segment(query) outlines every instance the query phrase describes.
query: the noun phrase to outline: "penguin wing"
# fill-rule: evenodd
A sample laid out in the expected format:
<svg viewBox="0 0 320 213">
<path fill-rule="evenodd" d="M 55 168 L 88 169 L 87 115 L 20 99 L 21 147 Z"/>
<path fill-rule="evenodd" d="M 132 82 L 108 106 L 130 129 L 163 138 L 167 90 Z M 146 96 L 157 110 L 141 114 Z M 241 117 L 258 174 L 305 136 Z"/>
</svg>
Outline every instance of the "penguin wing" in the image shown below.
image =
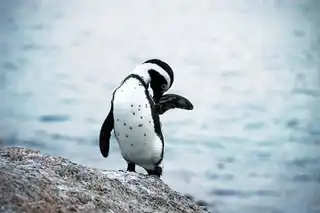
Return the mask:
<svg viewBox="0 0 320 213">
<path fill-rule="evenodd" d="M 166 94 L 161 97 L 159 101 L 156 105 L 157 110 L 158 114 L 162 114 L 166 112 L 168 110 L 176 108 L 187 110 L 192 110 L 193 108 L 193 106 L 191 102 L 186 98 L 182 96 L 175 94 Z"/>
<path fill-rule="evenodd" d="M 113 104 L 111 104 L 111 107 L 109 113 L 103 123 L 101 127 L 99 138 L 99 141 L 100 151 L 103 157 L 107 157 L 109 153 L 110 143 L 111 131 L 113 130 L 114 126 L 113 108 Z"/>
</svg>

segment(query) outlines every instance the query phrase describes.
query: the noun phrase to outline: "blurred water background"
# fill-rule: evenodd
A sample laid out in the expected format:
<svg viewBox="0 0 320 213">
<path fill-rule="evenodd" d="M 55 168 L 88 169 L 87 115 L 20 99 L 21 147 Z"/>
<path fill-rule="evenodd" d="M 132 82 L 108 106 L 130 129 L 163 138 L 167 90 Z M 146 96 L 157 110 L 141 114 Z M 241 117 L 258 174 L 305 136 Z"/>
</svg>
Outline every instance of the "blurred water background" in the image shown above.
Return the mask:
<svg viewBox="0 0 320 213">
<path fill-rule="evenodd" d="M 230 213 L 311 213 L 320 212 L 320 78 L 319 74 L 320 56 L 320 1 L 314 0 L 201 0 L 125 1 L 95 0 L 89 1 L 1 0 L 0 11 L 0 146 L 19 146 L 36 148 L 46 153 L 66 157 L 76 162 L 92 167 L 107 169 L 126 169 L 126 164 L 122 159 L 114 137 L 112 137 L 111 155 L 106 159 L 100 155 L 97 139 L 100 127 L 108 112 L 112 91 L 136 65 L 150 58 L 160 58 L 168 62 L 175 70 L 175 83 L 170 91 L 188 97 L 195 106 L 193 111 L 176 110 L 167 112 L 162 118 L 166 142 L 163 180 L 176 190 L 208 202 L 213 212 Z"/>
</svg>

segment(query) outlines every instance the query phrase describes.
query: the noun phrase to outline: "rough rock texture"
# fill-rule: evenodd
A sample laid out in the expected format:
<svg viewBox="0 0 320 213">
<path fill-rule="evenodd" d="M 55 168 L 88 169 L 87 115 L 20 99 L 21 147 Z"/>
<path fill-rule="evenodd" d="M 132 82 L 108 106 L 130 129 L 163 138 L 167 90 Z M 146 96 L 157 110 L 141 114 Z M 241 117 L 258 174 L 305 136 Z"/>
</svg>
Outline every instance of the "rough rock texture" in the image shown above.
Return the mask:
<svg viewBox="0 0 320 213">
<path fill-rule="evenodd" d="M 73 212 L 115 212 L 113 213 L 137 212 L 204 212 L 201 208 L 185 197 L 176 192 L 171 189 L 159 179 L 141 174 L 116 171 L 108 171 L 89 168 L 73 163 L 66 159 L 59 157 L 55 157 L 43 155 L 38 151 L 24 148 L 4 148 L 0 150 L 0 212 Z"/>
</svg>

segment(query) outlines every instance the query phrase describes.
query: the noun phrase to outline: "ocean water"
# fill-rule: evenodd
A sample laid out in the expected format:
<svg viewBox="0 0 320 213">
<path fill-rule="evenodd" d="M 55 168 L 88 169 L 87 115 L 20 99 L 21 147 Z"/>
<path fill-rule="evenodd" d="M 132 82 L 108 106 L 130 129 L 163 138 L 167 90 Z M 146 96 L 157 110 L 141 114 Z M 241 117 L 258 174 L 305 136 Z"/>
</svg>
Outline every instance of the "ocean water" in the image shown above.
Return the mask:
<svg viewBox="0 0 320 213">
<path fill-rule="evenodd" d="M 113 136 L 110 156 L 106 159 L 100 155 L 97 139 L 101 125 L 109 110 L 111 94 L 125 76 L 138 64 L 150 58 L 161 58 L 171 65 L 175 73 L 175 82 L 170 91 L 187 97 L 194 105 L 194 111 L 171 110 L 162 116 L 163 130 L 166 137 L 163 180 L 174 189 L 184 194 L 191 194 L 198 200 L 206 200 L 212 212 L 231 213 L 320 213 L 320 2 L 315 0 L 205 0 L 121 1 L 98 0 L 86 1 L 2 0 L 0 6 L 0 146 L 19 146 L 35 148 L 49 154 L 66 157 L 73 161 L 92 167 L 107 169 L 125 169 L 126 165 L 120 154 L 116 141 Z"/>
</svg>

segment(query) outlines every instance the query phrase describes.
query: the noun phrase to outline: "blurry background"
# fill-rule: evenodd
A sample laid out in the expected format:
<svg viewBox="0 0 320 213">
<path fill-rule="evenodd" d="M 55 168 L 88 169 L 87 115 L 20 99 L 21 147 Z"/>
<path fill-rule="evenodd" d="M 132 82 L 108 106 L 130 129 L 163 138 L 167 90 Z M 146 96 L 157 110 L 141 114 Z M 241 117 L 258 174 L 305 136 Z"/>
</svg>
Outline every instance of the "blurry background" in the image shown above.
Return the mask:
<svg viewBox="0 0 320 213">
<path fill-rule="evenodd" d="M 175 72 L 175 83 L 170 91 L 190 98 L 195 107 L 193 111 L 176 110 L 167 112 L 162 118 L 166 142 L 163 180 L 178 192 L 190 194 L 209 203 L 214 212 L 231 213 L 274 213 L 311 213 L 320 212 L 320 78 L 319 74 L 320 56 L 320 2 L 316 0 L 200 0 L 126 1 L 94 0 L 90 1 L 0 0 L 0 146 L 19 146 L 36 148 L 46 153 L 65 157 L 87 166 L 106 169 L 125 169 L 126 165 L 119 152 L 118 146 L 113 136 L 111 154 L 107 160 L 100 155 L 97 139 L 101 125 L 109 110 L 111 94 L 125 76 L 138 64 L 150 58 L 161 58 L 170 64 Z"/>
</svg>

